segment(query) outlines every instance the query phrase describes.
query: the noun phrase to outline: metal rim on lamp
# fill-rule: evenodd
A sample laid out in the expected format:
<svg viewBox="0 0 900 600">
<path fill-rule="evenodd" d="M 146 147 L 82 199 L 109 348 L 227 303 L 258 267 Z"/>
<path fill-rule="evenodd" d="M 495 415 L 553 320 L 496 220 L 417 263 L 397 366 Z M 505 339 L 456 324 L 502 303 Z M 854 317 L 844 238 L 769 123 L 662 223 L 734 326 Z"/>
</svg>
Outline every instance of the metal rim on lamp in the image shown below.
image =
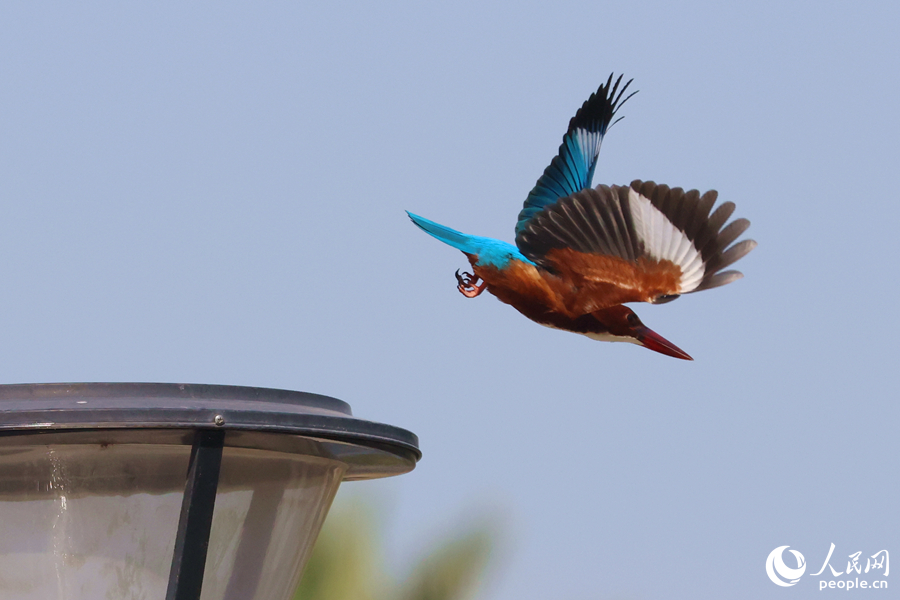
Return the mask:
<svg viewBox="0 0 900 600">
<path fill-rule="evenodd" d="M 302 392 L 265 388 L 219 385 L 155 383 L 45 383 L 0 385 L 0 435 L 33 432 L 54 432 L 78 430 L 183 429 L 195 430 L 204 428 L 238 432 L 278 433 L 311 437 L 367 447 L 394 455 L 412 468 L 421 457 L 416 435 L 404 429 L 353 417 L 349 404 L 331 397 Z"/>
</svg>

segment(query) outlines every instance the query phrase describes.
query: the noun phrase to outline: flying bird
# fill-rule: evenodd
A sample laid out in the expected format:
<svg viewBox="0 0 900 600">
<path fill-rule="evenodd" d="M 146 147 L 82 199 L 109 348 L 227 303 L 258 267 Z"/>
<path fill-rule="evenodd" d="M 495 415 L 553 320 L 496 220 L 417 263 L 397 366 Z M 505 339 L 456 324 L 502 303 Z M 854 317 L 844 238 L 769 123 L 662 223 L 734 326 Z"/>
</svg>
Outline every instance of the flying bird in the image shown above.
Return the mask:
<svg viewBox="0 0 900 600">
<path fill-rule="evenodd" d="M 515 229 L 515 245 L 495 239 L 465 234 L 406 211 L 412 221 L 425 232 L 466 254 L 473 272 L 456 273 L 457 289 L 471 299 L 486 291 L 541 325 L 582 334 L 596 340 L 630 342 L 676 358 L 693 360 L 688 354 L 644 325 L 625 302 L 666 303 L 684 294 L 722 286 L 743 277 L 737 270 L 722 271 L 756 247 L 756 242 L 748 239 L 732 244 L 750 226 L 748 219 L 736 219 L 725 225 L 736 205 L 724 201 L 713 211 L 718 192 L 711 190 L 706 193 L 637 180 L 626 186 L 602 185 L 591 187 L 601 143 L 620 107 L 635 93 L 625 96 L 631 81 L 609 78 L 583 105 L 570 122 L 558 152 L 526 199 Z"/>
</svg>

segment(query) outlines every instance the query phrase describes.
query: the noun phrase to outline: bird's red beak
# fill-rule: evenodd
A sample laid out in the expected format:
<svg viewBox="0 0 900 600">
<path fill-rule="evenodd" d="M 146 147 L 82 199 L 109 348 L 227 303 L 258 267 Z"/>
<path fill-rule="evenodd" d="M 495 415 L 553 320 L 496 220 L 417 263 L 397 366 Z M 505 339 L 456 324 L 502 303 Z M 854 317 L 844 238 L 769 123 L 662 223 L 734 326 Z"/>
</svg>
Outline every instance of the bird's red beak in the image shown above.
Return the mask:
<svg viewBox="0 0 900 600">
<path fill-rule="evenodd" d="M 637 337 L 638 341 L 645 347 L 660 353 L 673 357 L 686 360 L 693 360 L 691 356 L 658 334 L 648 328 L 644 327 Z"/>
</svg>

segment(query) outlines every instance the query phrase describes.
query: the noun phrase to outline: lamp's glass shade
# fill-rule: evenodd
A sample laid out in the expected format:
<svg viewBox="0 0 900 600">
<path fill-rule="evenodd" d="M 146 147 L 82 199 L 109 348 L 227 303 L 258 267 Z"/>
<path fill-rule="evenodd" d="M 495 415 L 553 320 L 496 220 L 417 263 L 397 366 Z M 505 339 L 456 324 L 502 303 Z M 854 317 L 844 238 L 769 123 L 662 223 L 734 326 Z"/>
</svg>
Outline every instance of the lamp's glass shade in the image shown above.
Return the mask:
<svg viewBox="0 0 900 600">
<path fill-rule="evenodd" d="M 304 566 L 347 466 L 337 461 L 315 457 L 241 448 L 225 448 L 212 526 L 201 600 L 288 600 L 296 589 Z"/>
<path fill-rule="evenodd" d="M 165 598 L 190 454 L 189 438 L 180 433 L 147 431 L 127 434 L 128 441 L 107 433 L 107 441 L 91 440 L 96 434 L 78 433 L 2 437 L 0 444 L 0 597 L 24 600 L 95 600 L 99 599 L 148 600 Z M 290 598 L 320 527 L 345 472 L 347 464 L 324 456 L 265 449 L 225 446 L 202 594 L 202 600 L 280 600 Z M 316 441 L 303 440 L 306 448 L 315 449 Z"/>
</svg>

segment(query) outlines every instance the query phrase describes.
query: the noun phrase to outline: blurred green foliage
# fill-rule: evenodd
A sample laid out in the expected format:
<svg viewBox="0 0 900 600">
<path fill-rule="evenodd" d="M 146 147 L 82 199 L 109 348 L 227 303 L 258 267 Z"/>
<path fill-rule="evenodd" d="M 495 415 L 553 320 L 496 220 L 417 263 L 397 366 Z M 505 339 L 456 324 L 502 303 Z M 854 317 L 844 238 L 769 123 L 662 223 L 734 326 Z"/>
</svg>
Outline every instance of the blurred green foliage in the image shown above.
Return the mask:
<svg viewBox="0 0 900 600">
<path fill-rule="evenodd" d="M 460 524 L 453 535 L 434 544 L 408 573 L 398 578 L 387 574 L 382 561 L 381 536 L 377 511 L 356 498 L 336 504 L 326 520 L 293 600 L 463 600 L 472 597 L 482 584 L 496 536 L 494 529 L 486 520 Z"/>
</svg>

